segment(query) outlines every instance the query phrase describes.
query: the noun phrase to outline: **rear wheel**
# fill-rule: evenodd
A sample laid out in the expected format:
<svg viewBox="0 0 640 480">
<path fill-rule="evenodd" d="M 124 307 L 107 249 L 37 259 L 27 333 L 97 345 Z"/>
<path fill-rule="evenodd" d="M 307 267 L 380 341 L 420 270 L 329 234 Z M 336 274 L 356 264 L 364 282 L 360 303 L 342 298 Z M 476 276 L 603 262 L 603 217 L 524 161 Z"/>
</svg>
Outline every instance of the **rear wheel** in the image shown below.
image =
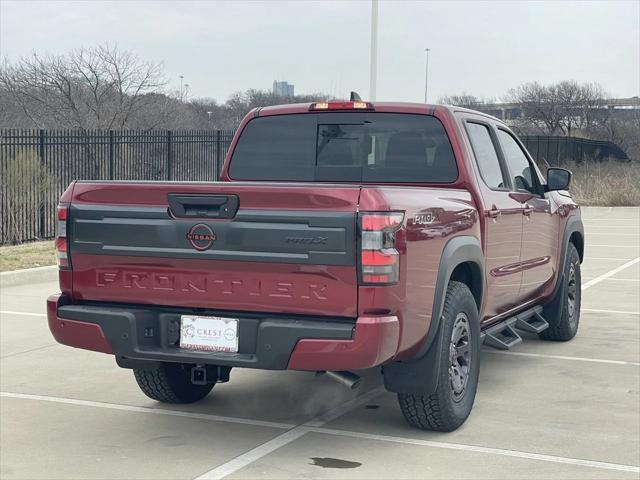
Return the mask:
<svg viewBox="0 0 640 480">
<path fill-rule="evenodd" d="M 470 414 L 474 401 L 478 382 L 480 337 L 477 307 L 473 296 L 467 286 L 463 283 L 452 281 L 448 286 L 441 324 L 443 339 L 440 352 L 440 369 L 436 391 L 430 395 L 398 393 L 398 400 L 402 413 L 409 424 L 420 429 L 440 431 L 453 431 L 463 424 Z"/>
<path fill-rule="evenodd" d="M 577 333 L 579 324 L 581 297 L 581 279 L 580 260 L 578 252 L 575 246 L 570 242 L 567 251 L 567 259 L 561 280 L 562 282 L 555 297 L 544 307 L 543 315 L 549 324 L 549 328 L 540 333 L 539 337 L 546 340 L 559 341 L 567 341 L 572 339 Z"/>
<path fill-rule="evenodd" d="M 177 363 L 163 363 L 156 367 L 145 369 L 134 369 L 134 375 L 139 387 L 145 395 L 155 400 L 165 403 L 192 403 L 202 399 L 207 396 L 215 384 L 198 385 L 191 383 L 191 366 Z"/>
</svg>

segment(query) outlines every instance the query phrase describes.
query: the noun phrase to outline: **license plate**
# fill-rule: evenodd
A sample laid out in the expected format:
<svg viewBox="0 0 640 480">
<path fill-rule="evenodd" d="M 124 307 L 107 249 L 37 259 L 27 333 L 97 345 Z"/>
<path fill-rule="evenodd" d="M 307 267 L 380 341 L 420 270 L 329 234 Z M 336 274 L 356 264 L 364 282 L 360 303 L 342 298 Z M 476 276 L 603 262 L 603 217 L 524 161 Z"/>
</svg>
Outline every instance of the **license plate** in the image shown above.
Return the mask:
<svg viewBox="0 0 640 480">
<path fill-rule="evenodd" d="M 238 351 L 238 336 L 237 331 L 238 319 L 233 319 L 220 317 L 202 316 L 183 315 L 181 318 L 180 341 L 180 347 L 187 349 L 220 352 L 227 352 L 234 353 Z"/>
</svg>

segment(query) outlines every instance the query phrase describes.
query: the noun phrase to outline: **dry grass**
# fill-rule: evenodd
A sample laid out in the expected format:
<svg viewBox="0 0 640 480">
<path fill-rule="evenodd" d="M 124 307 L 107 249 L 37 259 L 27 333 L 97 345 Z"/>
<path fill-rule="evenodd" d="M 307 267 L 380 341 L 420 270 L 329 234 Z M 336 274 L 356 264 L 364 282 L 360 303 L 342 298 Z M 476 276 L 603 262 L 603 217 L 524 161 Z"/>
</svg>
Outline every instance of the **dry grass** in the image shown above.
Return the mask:
<svg viewBox="0 0 640 480">
<path fill-rule="evenodd" d="M 54 265 L 56 262 L 54 243 L 51 241 L 42 241 L 25 244 L 8 246 L 0 246 L 0 271 L 8 271 L 43 266 Z"/>
<path fill-rule="evenodd" d="M 602 162 L 564 163 L 563 167 L 572 171 L 573 175 L 570 188 L 570 192 L 575 200 L 580 204 L 586 206 L 640 206 L 640 162 L 630 162 L 607 161 Z"/>
</svg>

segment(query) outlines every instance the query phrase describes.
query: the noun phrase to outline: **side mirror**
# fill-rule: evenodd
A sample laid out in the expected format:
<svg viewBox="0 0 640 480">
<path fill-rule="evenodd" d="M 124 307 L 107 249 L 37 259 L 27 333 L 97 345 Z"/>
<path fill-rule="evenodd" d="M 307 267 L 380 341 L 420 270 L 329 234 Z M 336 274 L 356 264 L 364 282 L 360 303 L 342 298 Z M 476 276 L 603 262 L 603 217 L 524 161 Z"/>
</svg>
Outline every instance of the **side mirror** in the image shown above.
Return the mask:
<svg viewBox="0 0 640 480">
<path fill-rule="evenodd" d="M 545 188 L 546 191 L 567 190 L 570 184 L 571 178 L 572 173 L 568 170 L 561 168 L 552 167 L 547 170 L 547 184 Z"/>
</svg>

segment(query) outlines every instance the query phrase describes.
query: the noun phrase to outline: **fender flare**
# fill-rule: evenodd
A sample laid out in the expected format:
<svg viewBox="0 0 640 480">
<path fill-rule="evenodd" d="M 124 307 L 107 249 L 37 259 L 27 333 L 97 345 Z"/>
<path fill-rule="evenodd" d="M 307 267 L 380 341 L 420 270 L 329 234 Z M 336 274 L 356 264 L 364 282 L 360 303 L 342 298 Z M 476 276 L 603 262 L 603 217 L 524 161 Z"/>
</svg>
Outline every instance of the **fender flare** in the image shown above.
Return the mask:
<svg viewBox="0 0 640 480">
<path fill-rule="evenodd" d="M 479 295 L 478 310 L 480 313 L 485 287 L 485 277 L 484 272 L 485 264 L 485 260 L 479 239 L 473 236 L 459 236 L 451 239 L 445 246 L 442 253 L 439 265 L 432 309 L 431 324 L 423 345 L 416 357 L 418 358 L 422 356 L 428 351 L 431 346 L 439 328 L 448 284 L 453 272 L 458 265 L 468 262 L 474 263 L 478 267 L 480 280 L 479 285 Z"/>
<path fill-rule="evenodd" d="M 579 234 L 582 244 L 577 246 L 581 264 L 584 257 L 584 227 L 580 215 L 572 215 L 566 220 L 562 241 L 560 245 L 560 256 L 555 285 L 551 295 L 548 300 L 549 303 L 555 298 L 563 280 L 563 275 L 566 259 L 568 247 L 571 236 L 575 233 Z"/>
<path fill-rule="evenodd" d="M 458 236 L 449 240 L 442 251 L 437 275 L 432 312 L 431 323 L 422 347 L 413 361 L 393 362 L 383 366 L 383 371 L 385 387 L 388 391 L 402 393 L 430 394 L 437 388 L 438 376 L 440 369 L 440 359 L 438 354 L 442 340 L 441 318 L 448 284 L 452 274 L 456 267 L 462 263 L 471 262 L 477 266 L 480 278 L 479 311 L 481 306 L 485 288 L 484 265 L 484 257 L 479 239 L 473 236 Z"/>
</svg>

